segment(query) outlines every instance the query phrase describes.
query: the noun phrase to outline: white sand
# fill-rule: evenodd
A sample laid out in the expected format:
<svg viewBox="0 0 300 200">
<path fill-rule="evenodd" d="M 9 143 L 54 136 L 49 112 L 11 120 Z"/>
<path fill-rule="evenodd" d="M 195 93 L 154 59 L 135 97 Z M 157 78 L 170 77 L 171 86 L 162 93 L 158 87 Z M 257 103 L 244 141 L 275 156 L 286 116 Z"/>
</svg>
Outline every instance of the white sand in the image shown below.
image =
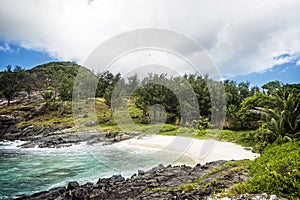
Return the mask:
<svg viewBox="0 0 300 200">
<path fill-rule="evenodd" d="M 170 151 L 176 153 L 178 153 L 178 157 L 188 156 L 196 163 L 204 164 L 208 162 L 220 160 L 237 160 L 248 159 L 252 160 L 259 156 L 259 154 L 252 153 L 251 151 L 245 149 L 241 146 L 228 142 L 221 142 L 213 140 L 200 140 L 192 138 L 181 137 L 177 136 L 162 136 L 156 135 L 154 136 L 145 136 L 140 139 L 136 138 L 124 141 L 126 144 L 131 145 L 141 146 L 151 148 L 155 148 L 164 151 Z"/>
</svg>

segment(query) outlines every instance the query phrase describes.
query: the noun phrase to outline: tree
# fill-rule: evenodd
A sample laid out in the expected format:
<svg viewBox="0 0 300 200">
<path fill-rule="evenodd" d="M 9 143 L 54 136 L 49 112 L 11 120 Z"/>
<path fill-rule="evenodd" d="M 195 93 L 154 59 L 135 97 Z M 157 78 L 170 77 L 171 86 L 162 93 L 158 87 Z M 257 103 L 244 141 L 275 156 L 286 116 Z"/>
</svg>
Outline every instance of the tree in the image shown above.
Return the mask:
<svg viewBox="0 0 300 200">
<path fill-rule="evenodd" d="M 246 81 L 248 82 L 241 82 L 238 84 L 239 94 L 239 104 L 242 103 L 243 100 L 250 96 L 250 94 L 251 94 L 249 89 L 250 83 L 251 82 Z"/>
<path fill-rule="evenodd" d="M 237 115 L 238 109 L 239 111 L 240 106 L 239 89 L 236 82 L 235 81 L 225 80 L 224 83 L 224 87 L 226 95 L 226 100 L 227 104 L 226 109 L 226 116 L 225 127 L 228 128 L 235 129 L 239 129 L 240 127 L 240 121 Z"/>
<path fill-rule="evenodd" d="M 269 95 L 270 94 L 271 94 L 275 91 L 282 87 L 282 83 L 280 83 L 277 79 L 276 81 L 272 81 L 267 83 L 262 86 L 263 92 Z"/>
<path fill-rule="evenodd" d="M 22 90 L 23 86 L 23 80 L 25 76 L 25 70 L 23 69 L 19 66 L 15 66 L 13 70 L 12 69 L 10 65 L 8 66 L 7 66 L 6 70 L 3 71 L 0 76 L 0 87 L 1 95 L 5 98 L 7 99 L 7 105 L 9 106 L 12 99 L 16 96 L 18 92 Z"/>
<path fill-rule="evenodd" d="M 45 75 L 49 84 L 47 88 L 46 87 L 47 93 L 50 89 L 53 96 L 52 95 L 52 100 L 55 102 L 57 98 L 59 91 L 59 89 L 63 83 L 63 82 L 66 77 L 63 68 L 59 66 L 52 66 L 45 69 L 46 74 Z"/>
<path fill-rule="evenodd" d="M 240 105 L 240 109 L 236 112 L 237 121 L 238 120 L 242 129 L 257 129 L 259 125 L 258 122 L 261 118 L 259 114 L 261 113 L 256 110 L 257 107 L 263 107 L 269 105 L 270 105 L 270 100 L 269 96 L 263 93 L 259 92 L 255 94 L 255 95 L 247 97 Z"/>
<path fill-rule="evenodd" d="M 124 79 L 121 79 L 119 74 L 114 79 L 113 84 L 108 87 L 104 95 L 105 102 L 111 109 L 111 114 L 110 119 L 111 121 L 114 115 L 114 120 L 119 121 L 117 122 L 122 123 L 122 119 L 126 118 L 124 114 L 124 109 L 123 108 L 127 107 L 127 101 L 125 101 L 125 83 Z M 125 112 L 127 112 L 127 110 L 125 109 L 126 110 Z"/>
<path fill-rule="evenodd" d="M 136 107 L 142 110 L 143 112 L 142 120 L 141 123 L 146 124 L 148 124 L 150 119 L 149 112 L 150 107 L 153 103 L 152 93 L 151 88 L 151 86 L 146 84 L 148 83 L 146 81 L 145 78 L 142 82 L 142 86 L 140 87 L 134 92 L 135 102 Z"/>
<path fill-rule="evenodd" d="M 226 95 L 226 100 L 227 104 L 226 111 L 226 119 L 224 127 L 237 130 L 240 129 L 254 129 L 258 127 L 256 122 L 257 116 L 255 118 L 253 113 L 249 114 L 246 108 L 252 105 L 248 104 L 254 99 L 250 98 L 260 93 L 259 87 L 257 86 L 251 87 L 249 90 L 250 82 L 242 82 L 238 83 L 238 85 L 236 81 L 224 80 L 224 84 Z M 256 97 L 253 98 L 256 99 Z"/>
<path fill-rule="evenodd" d="M 160 74 L 162 75 L 154 74 L 150 74 L 141 81 L 141 87 L 135 90 L 134 93 L 135 105 L 143 111 L 142 122 L 145 124 L 150 123 L 150 113 L 149 113 L 151 106 L 158 104 L 163 106 L 167 112 L 175 115 L 178 114 L 178 102 L 176 97 L 173 92 L 168 87 L 170 81 L 166 78 L 166 74 Z M 153 121 L 157 121 L 158 108 L 156 105 L 153 109 Z M 169 118 L 167 121 L 170 122 L 175 120 Z M 168 116 L 171 117 L 173 116 Z"/>
<path fill-rule="evenodd" d="M 198 104 L 201 117 L 202 116 L 209 118 L 211 114 L 211 99 L 208 86 L 209 79 L 207 74 L 203 77 L 200 75 L 193 75 L 189 74 L 191 75 L 184 75 L 184 78 L 188 81 L 195 93 L 198 101 Z"/>
<path fill-rule="evenodd" d="M 73 100 L 83 99 L 88 100 L 86 99 L 94 98 L 96 95 L 98 81 L 98 77 L 92 72 L 88 69 L 83 67 L 78 68 L 78 72 L 74 81 L 72 91 L 72 96 Z"/>
<path fill-rule="evenodd" d="M 62 82 L 58 88 L 59 96 L 59 98 L 63 101 L 68 101 L 72 100 L 72 96 L 74 81 L 73 77 L 64 77 Z"/>
<path fill-rule="evenodd" d="M 73 91 L 74 79 L 77 74 L 79 70 L 79 66 L 78 65 L 74 65 L 74 63 L 68 62 L 59 63 L 53 62 L 55 63 L 50 63 L 44 66 L 42 66 L 42 71 L 43 69 L 45 79 L 42 94 L 43 97 L 47 97 L 47 101 L 52 101 L 55 103 L 59 96 L 59 98 L 64 101 L 69 100 L 71 100 Z M 84 80 L 89 81 L 90 77 L 85 77 Z M 80 72 L 84 72 L 83 68 Z"/>
<path fill-rule="evenodd" d="M 26 71 L 23 83 L 23 87 L 25 91 L 26 91 L 29 98 L 29 102 L 31 98 L 31 94 L 34 89 L 36 89 L 37 85 L 36 83 L 37 79 L 37 75 L 34 73 L 30 73 L 27 71 Z"/>
<path fill-rule="evenodd" d="M 226 94 L 227 105 L 234 105 L 239 106 L 239 88 L 237 87 L 237 83 L 235 81 L 225 80 L 224 82 L 224 86 Z"/>
<path fill-rule="evenodd" d="M 265 121 L 267 129 L 270 130 L 273 135 L 273 141 L 277 140 L 280 141 L 284 139 L 290 140 L 293 138 L 300 138 L 300 94 L 294 90 L 288 92 L 286 88 L 283 87 L 278 90 L 270 97 L 273 105 L 271 108 L 255 108 L 260 111 L 267 116 Z"/>
<path fill-rule="evenodd" d="M 134 75 L 127 78 L 128 82 L 126 86 L 127 94 L 131 94 L 133 93 L 135 89 L 137 89 L 140 83 L 138 77 L 136 73 Z"/>
<path fill-rule="evenodd" d="M 108 72 L 105 72 L 101 75 L 100 76 L 97 89 L 97 94 L 99 95 L 98 91 L 99 92 L 104 92 L 103 96 L 101 93 L 101 95 L 105 100 L 106 105 L 108 105 L 111 109 L 111 117 L 110 117 L 112 120 L 113 114 L 118 107 L 122 105 L 124 96 L 125 84 L 123 79 L 121 79 L 121 74 L 119 73 L 115 75 L 107 71 Z M 103 88 L 105 84 L 106 88 Z"/>
<path fill-rule="evenodd" d="M 98 83 L 96 92 L 96 96 L 99 97 L 104 97 L 105 94 L 109 88 L 113 83 L 114 79 L 114 75 L 110 72 L 109 71 L 105 71 L 97 74 L 98 79 Z"/>
<path fill-rule="evenodd" d="M 225 120 L 226 108 L 226 98 L 225 91 L 221 82 L 212 81 L 208 81 L 209 88 L 212 105 L 211 111 L 212 115 L 211 117 L 212 125 L 214 125 L 215 128 L 222 128 L 223 124 Z"/>
<path fill-rule="evenodd" d="M 259 114 L 262 118 L 262 123 L 260 128 L 256 136 L 257 140 L 260 145 L 259 147 L 261 151 L 267 145 L 275 142 L 279 143 L 296 139 L 300 139 L 300 95 L 299 91 L 295 88 L 292 89 L 288 86 L 282 86 L 272 93 L 268 95 L 264 94 L 255 95 L 256 99 L 251 98 L 252 104 L 252 108 L 248 107 L 248 111 L 252 113 Z M 247 101 L 249 106 L 250 97 Z"/>
</svg>

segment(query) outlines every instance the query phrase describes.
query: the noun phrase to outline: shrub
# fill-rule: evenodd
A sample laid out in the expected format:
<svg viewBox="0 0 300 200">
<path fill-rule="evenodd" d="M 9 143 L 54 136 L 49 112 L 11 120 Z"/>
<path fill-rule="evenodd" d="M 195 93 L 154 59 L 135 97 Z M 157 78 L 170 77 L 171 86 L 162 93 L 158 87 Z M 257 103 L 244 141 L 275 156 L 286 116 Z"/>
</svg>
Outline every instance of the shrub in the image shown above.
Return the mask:
<svg viewBox="0 0 300 200">
<path fill-rule="evenodd" d="M 168 124 L 164 124 L 161 130 L 161 132 L 168 132 L 177 130 L 179 127 L 174 125 Z"/>
<path fill-rule="evenodd" d="M 291 199 L 297 199 L 300 195 L 300 153 L 299 149 L 300 141 L 294 142 L 289 142 L 282 145 L 273 145 L 266 148 L 264 153 L 251 164 L 250 170 L 250 174 L 252 177 L 252 179 L 234 188 L 237 191 L 241 193 L 247 192 L 252 193 L 261 193 L 266 192 L 270 194 L 274 194 Z"/>
<path fill-rule="evenodd" d="M 180 189 L 184 192 L 190 192 L 196 190 L 196 188 L 195 184 L 189 183 L 187 184 L 185 184 L 180 187 Z"/>
</svg>

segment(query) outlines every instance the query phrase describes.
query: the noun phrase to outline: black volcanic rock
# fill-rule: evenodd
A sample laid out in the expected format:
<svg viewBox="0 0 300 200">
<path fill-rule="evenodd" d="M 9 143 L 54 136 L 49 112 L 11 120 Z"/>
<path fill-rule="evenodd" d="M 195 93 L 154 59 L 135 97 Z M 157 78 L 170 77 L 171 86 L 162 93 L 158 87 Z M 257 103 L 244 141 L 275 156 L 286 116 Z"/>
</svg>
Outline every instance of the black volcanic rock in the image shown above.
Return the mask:
<svg viewBox="0 0 300 200">
<path fill-rule="evenodd" d="M 233 184 L 238 183 L 242 181 L 239 177 L 246 174 L 248 172 L 242 171 L 230 170 L 230 167 L 223 167 L 226 161 L 215 161 L 202 166 L 198 165 L 194 167 L 184 166 L 170 166 L 165 167 L 160 165 L 147 171 L 139 171 L 138 175 L 134 175 L 130 178 L 126 179 L 120 175 L 115 175 L 109 178 L 101 178 L 95 183 L 87 183 L 83 185 L 80 185 L 76 182 L 70 182 L 66 188 L 58 188 L 47 191 L 34 194 L 30 196 L 22 196 L 17 199 L 205 199 L 217 190 L 229 188 Z M 217 167 L 221 167 L 222 170 L 210 174 L 211 170 Z M 203 181 L 198 180 L 204 177 Z M 195 186 L 190 187 L 191 183 Z"/>
<path fill-rule="evenodd" d="M 73 182 L 69 182 L 67 188 L 67 190 L 71 190 L 76 189 L 79 187 L 79 183 L 75 181 Z"/>
<path fill-rule="evenodd" d="M 14 133 L 16 128 L 16 126 L 15 126 L 20 120 L 20 119 L 14 116 L 10 115 L 0 115 L 0 137 L 4 136 L 3 135 L 3 134 L 10 133 Z"/>
</svg>

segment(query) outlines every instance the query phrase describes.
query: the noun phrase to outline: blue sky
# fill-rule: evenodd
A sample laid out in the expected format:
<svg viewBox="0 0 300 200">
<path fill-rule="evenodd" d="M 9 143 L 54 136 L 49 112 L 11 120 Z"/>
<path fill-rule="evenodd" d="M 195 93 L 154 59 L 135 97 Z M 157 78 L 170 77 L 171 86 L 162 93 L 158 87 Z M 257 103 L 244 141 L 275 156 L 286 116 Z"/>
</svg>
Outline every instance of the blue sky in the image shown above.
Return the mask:
<svg viewBox="0 0 300 200">
<path fill-rule="evenodd" d="M 258 72 L 245 75 L 238 76 L 230 78 L 228 79 L 236 80 L 237 82 L 248 81 L 250 82 L 251 86 L 261 86 L 266 83 L 271 81 L 278 80 L 283 83 L 285 84 L 287 83 L 291 84 L 300 83 L 300 66 L 297 66 L 295 62 L 291 62 L 285 64 L 276 66 L 269 70 L 264 72 L 258 73 Z"/>
<path fill-rule="evenodd" d="M 278 80 L 284 83 L 299 83 L 300 65 L 300 0 L 294 0 L 285 1 L 279 0 L 247 0 L 243 1 L 231 0 L 226 1 L 210 0 L 192 0 L 188 1 L 172 0 L 134 0 L 128 1 L 118 0 L 104 1 L 68 0 L 64 1 L 56 0 L 42 1 L 28 0 L 24 1 L 14 0 L 0 0 L 0 71 L 8 65 L 19 65 L 25 68 L 29 68 L 51 61 L 73 61 L 79 64 L 83 64 L 88 56 L 100 45 L 115 35 L 134 30 L 145 28 L 156 28 L 175 31 L 195 41 L 203 47 L 219 70 L 222 77 L 239 81 L 250 81 L 252 85 L 261 85 L 269 81 Z M 180 41 L 174 39 L 174 48 L 191 57 L 201 55 L 199 49 L 188 48 Z M 168 57 L 161 54 L 157 58 L 151 57 L 157 64 L 164 63 L 170 63 L 179 73 L 186 68 L 174 58 L 173 64 Z M 124 66 L 130 66 L 134 60 L 130 58 L 120 63 Z M 203 71 L 209 73 L 211 68 L 203 66 Z M 131 38 L 131 43 L 135 43 L 135 38 Z M 165 43 L 162 39 L 161 44 Z"/>
<path fill-rule="evenodd" d="M 33 50 L 28 50 L 18 46 L 13 45 L 9 45 L 9 47 L 5 44 L 0 42 L 0 46 L 4 47 L 3 48 L 2 51 L 0 48 L 0 70 L 2 71 L 9 65 L 13 66 L 18 65 L 22 67 L 22 68 L 29 69 L 35 66 L 49 62 L 53 61 L 57 61 L 57 59 L 51 58 L 46 53 Z M 8 49 L 4 49 L 5 45 Z"/>
<path fill-rule="evenodd" d="M 297 59 L 290 59 L 289 62 L 277 65 L 270 69 L 263 72 L 257 72 L 244 75 L 239 75 L 232 77 L 228 77 L 228 79 L 238 81 L 236 82 L 249 81 L 251 84 L 251 86 L 261 86 L 269 81 L 278 80 L 284 83 L 300 83 L 300 63 L 297 63 Z M 5 43 L 0 43 L 1 48 L 0 49 L 0 69 L 1 71 L 5 69 L 8 64 L 13 66 L 18 65 L 26 69 L 29 69 L 35 66 L 49 62 L 55 61 L 59 61 L 58 59 L 52 58 L 44 52 L 32 50 L 28 50 L 18 46 L 14 45 L 5 45 Z M 283 58 L 291 57 L 286 54 L 279 57 Z"/>
</svg>

